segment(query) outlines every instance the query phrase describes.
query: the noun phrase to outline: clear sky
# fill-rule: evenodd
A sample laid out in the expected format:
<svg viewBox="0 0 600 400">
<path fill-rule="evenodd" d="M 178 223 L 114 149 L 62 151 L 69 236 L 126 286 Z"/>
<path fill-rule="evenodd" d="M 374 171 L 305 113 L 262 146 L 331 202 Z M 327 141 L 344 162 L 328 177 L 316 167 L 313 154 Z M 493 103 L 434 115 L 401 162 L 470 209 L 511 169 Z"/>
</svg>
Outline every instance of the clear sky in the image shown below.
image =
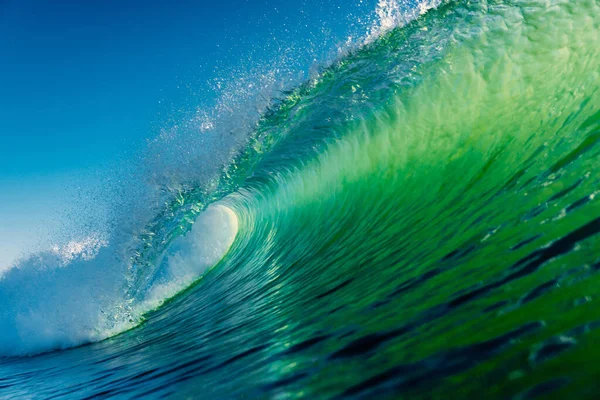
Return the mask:
<svg viewBox="0 0 600 400">
<path fill-rule="evenodd" d="M 189 109 L 210 103 L 215 94 L 209 90 L 211 78 L 228 74 L 226 70 L 255 62 L 266 62 L 285 46 L 300 48 L 325 37 L 343 40 L 356 15 L 366 15 L 375 9 L 376 0 L 321 0 L 292 2 L 285 0 L 162 1 L 102 0 L 0 0 L 0 269 L 25 248 L 51 233 L 60 223 L 55 216 L 61 214 L 65 200 L 76 188 L 65 184 L 70 178 L 90 175 L 89 171 L 100 170 L 140 151 L 146 140 L 156 135 L 159 129 L 177 114 L 174 110 Z M 316 43 L 325 53 L 336 43 Z"/>
</svg>

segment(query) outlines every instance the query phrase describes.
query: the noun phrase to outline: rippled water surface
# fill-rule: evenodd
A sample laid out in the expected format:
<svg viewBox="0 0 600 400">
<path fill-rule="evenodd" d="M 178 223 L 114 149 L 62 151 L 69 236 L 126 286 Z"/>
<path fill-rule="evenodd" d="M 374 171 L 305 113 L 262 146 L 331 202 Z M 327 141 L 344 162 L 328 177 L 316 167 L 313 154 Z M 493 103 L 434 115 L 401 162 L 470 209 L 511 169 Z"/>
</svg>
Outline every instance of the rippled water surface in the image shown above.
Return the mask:
<svg viewBox="0 0 600 400">
<path fill-rule="evenodd" d="M 598 0 L 449 1 L 347 55 L 315 78 L 287 94 L 263 116 L 247 147 L 238 155 L 211 190 L 188 188 L 149 227 L 148 245 L 136 255 L 129 288 L 130 304 L 152 304 L 141 325 L 104 341 L 36 356 L 0 358 L 0 398 L 400 398 L 594 398 L 598 392 L 600 320 L 597 298 L 600 293 L 600 13 L 600 1 Z M 158 308 L 150 299 L 176 277 L 192 282 L 196 276 L 182 277 L 177 266 L 192 264 L 203 270 L 227 253 L 193 285 Z M 212 238 L 220 238 L 214 254 L 193 246 L 206 240 L 206 229 L 177 228 L 203 214 Z M 218 200 L 211 216 L 203 207 Z"/>
</svg>

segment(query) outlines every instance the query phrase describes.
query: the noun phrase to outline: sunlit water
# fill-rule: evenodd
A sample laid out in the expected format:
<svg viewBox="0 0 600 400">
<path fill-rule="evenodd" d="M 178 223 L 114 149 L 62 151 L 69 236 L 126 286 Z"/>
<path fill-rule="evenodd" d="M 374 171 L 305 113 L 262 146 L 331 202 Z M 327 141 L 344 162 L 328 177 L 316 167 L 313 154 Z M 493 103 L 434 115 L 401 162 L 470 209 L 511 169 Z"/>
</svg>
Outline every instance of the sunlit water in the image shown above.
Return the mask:
<svg viewBox="0 0 600 400">
<path fill-rule="evenodd" d="M 600 3 L 596 0 L 558 1 L 518 0 L 453 2 L 412 13 L 412 22 L 393 21 L 367 36 L 365 43 L 301 86 L 287 93 L 262 116 L 248 143 L 210 187 L 185 187 L 148 226 L 123 282 L 109 284 L 100 276 L 112 270 L 99 270 L 92 285 L 89 273 L 72 277 L 72 269 L 57 270 L 43 281 L 59 286 L 58 294 L 35 296 L 48 287 L 20 287 L 31 278 L 26 269 L 11 269 L 0 282 L 0 353 L 10 358 L 0 358 L 0 397 L 5 398 L 385 398 L 594 398 L 598 391 L 600 320 L 597 298 L 600 293 L 600 175 Z M 108 257 L 100 240 L 85 257 L 78 253 L 75 262 L 103 264 Z M 74 295 L 82 302 L 63 314 L 60 306 Z M 30 357 L 15 357 L 91 342 L 87 345 Z M 120 302 L 99 300 L 100 294 L 121 293 Z M 52 251 L 39 257 L 58 257 Z"/>
</svg>

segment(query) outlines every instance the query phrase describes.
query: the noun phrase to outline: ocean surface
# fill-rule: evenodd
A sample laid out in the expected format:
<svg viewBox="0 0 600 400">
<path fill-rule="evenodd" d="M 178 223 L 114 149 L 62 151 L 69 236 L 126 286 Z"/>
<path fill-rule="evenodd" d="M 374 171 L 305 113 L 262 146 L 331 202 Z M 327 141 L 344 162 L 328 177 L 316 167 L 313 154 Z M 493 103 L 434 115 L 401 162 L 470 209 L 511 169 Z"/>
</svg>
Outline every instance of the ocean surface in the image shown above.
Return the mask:
<svg viewBox="0 0 600 400">
<path fill-rule="evenodd" d="M 183 185 L 165 195 L 165 203 L 141 230 L 112 237 L 95 237 L 35 255 L 0 277 L 0 399 L 172 398 L 176 399 L 295 398 L 534 399 L 595 398 L 600 391 L 600 307 L 600 36 L 600 0 L 477 0 L 417 4 L 390 24 L 384 23 L 301 84 L 272 99 L 239 148 L 222 158 L 214 178 L 197 185 Z"/>
</svg>

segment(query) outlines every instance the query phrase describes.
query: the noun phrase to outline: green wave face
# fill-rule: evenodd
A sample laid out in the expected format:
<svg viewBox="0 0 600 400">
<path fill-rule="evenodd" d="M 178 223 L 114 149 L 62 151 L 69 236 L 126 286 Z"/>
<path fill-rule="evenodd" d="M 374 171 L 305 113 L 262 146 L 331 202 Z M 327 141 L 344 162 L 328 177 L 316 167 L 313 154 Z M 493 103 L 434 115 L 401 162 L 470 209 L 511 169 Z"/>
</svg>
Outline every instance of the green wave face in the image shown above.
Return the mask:
<svg viewBox="0 0 600 400">
<path fill-rule="evenodd" d="M 152 377 L 153 395 L 196 395 L 200 387 L 207 398 L 255 397 L 260 398 L 518 398 L 594 398 L 598 388 L 600 319 L 598 306 L 600 257 L 600 1 L 531 0 L 489 1 L 448 2 L 347 55 L 311 81 L 291 92 L 263 117 L 248 146 L 212 186 L 183 193 L 150 228 L 146 247 L 140 251 L 130 285 L 132 302 L 142 296 L 155 272 L 151 267 L 158 254 L 187 229 L 206 204 L 218 200 L 238 215 L 238 235 L 225 257 L 192 288 L 146 316 L 146 323 L 117 337 L 68 353 L 92 365 L 103 360 L 147 370 L 148 379 L 128 377 L 127 368 L 106 379 L 129 379 L 128 394 L 143 394 Z"/>
<path fill-rule="evenodd" d="M 599 335 L 593 328 L 600 316 L 593 302 L 598 292 L 600 209 L 598 202 L 600 138 L 600 2 L 532 1 L 480 2 L 444 5 L 404 28 L 395 30 L 326 71 L 284 114 L 272 117 L 271 137 L 284 132 L 231 202 L 243 221 L 236 249 L 213 279 L 236 276 L 235 282 L 246 282 L 253 295 L 246 300 L 255 314 L 251 319 L 267 324 L 276 344 L 281 350 L 325 336 L 324 342 L 284 359 L 275 371 L 286 377 L 306 372 L 315 357 L 326 360 L 311 377 L 288 393 L 342 393 L 367 397 L 403 393 L 410 397 L 471 398 L 486 393 L 497 398 L 547 391 L 562 399 L 578 391 L 583 397 L 594 384 L 599 354 L 592 348 Z"/>
</svg>

